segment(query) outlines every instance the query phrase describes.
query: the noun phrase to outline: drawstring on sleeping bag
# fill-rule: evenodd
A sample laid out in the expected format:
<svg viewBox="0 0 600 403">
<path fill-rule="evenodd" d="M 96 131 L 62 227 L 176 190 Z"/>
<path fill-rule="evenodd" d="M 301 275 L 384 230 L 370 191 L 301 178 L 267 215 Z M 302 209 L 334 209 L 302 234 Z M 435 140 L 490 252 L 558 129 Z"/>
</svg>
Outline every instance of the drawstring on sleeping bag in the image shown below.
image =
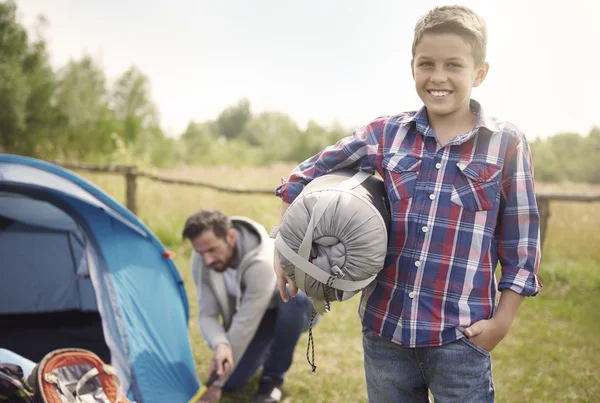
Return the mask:
<svg viewBox="0 0 600 403">
<path fill-rule="evenodd" d="M 313 308 L 310 320 L 308 341 L 307 350 L 307 355 L 306 355 L 308 363 L 312 366 L 312 372 L 315 372 L 317 368 L 315 364 L 314 353 L 314 338 L 312 333 L 313 321 L 317 314 L 316 310 Z M 331 276 L 324 287 L 325 307 L 326 312 L 330 311 L 330 308 L 332 300 L 331 292 L 333 289 L 332 284 L 337 277 Z M 312 347 L 312 361 L 311 363 L 310 352 Z"/>
<path fill-rule="evenodd" d="M 312 328 L 314 319 L 317 313 L 315 309 L 313 308 L 310 320 L 309 333 L 307 351 L 307 360 L 309 364 L 310 364 L 312 368 L 312 372 L 316 372 L 316 365 L 314 365 L 315 360 L 314 359 L 314 338 L 312 334 Z M 312 346 L 312 363 L 309 354 L 311 348 Z"/>
</svg>

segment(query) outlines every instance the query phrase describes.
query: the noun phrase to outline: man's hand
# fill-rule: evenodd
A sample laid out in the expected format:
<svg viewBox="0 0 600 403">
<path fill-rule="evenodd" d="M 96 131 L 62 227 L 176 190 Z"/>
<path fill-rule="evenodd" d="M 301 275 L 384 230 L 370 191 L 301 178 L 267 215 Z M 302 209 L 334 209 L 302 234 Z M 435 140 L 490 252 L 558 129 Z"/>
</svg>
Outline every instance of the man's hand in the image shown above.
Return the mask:
<svg viewBox="0 0 600 403">
<path fill-rule="evenodd" d="M 277 250 L 275 250 L 274 257 L 273 261 L 274 269 L 277 279 L 277 283 L 281 298 L 284 302 L 288 302 L 288 294 L 286 288 L 286 284 L 289 284 L 289 293 L 292 297 L 296 296 L 298 292 L 298 288 L 294 281 L 290 280 L 286 275 L 281 267 Z"/>
<path fill-rule="evenodd" d="M 508 333 L 510 326 L 494 318 L 487 320 L 481 320 L 475 323 L 466 329 L 464 333 L 473 343 L 487 351 L 491 352 L 506 335 Z"/>
<path fill-rule="evenodd" d="M 209 378 L 212 373 L 216 372 L 218 376 L 218 379 L 222 379 L 232 370 L 233 366 L 232 352 L 229 345 L 223 344 L 219 344 L 216 348 L 213 356 L 209 364 Z"/>
<path fill-rule="evenodd" d="M 219 401 L 221 397 L 222 393 L 222 389 L 219 387 L 213 385 L 213 386 L 209 387 L 201 399 L 198 403 L 215 403 Z"/>
</svg>

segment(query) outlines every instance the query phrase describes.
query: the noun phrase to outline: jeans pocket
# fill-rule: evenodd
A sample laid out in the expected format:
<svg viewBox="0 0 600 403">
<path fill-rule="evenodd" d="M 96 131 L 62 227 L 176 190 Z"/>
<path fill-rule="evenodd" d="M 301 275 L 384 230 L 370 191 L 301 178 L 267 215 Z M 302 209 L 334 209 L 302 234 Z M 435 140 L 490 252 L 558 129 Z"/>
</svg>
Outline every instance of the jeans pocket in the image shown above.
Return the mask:
<svg viewBox="0 0 600 403">
<path fill-rule="evenodd" d="M 470 348 L 475 351 L 479 354 L 485 357 L 490 357 L 491 353 L 483 348 L 477 345 L 466 336 L 461 339 L 465 345 L 466 345 Z"/>
<path fill-rule="evenodd" d="M 386 186 L 388 197 L 392 203 L 397 202 L 402 199 L 408 199 L 412 198 L 417 181 L 419 171 L 422 161 L 420 158 L 410 155 L 405 156 L 398 158 L 395 154 L 384 158 L 381 164 L 385 170 L 385 175 L 384 182 Z"/>
<path fill-rule="evenodd" d="M 469 211 L 473 212 L 491 210 L 496 203 L 499 193 L 499 182 L 498 177 L 503 169 L 500 166 L 482 161 L 474 161 L 467 164 L 461 162 L 457 163 L 458 170 L 452 189 L 451 201 Z"/>
</svg>

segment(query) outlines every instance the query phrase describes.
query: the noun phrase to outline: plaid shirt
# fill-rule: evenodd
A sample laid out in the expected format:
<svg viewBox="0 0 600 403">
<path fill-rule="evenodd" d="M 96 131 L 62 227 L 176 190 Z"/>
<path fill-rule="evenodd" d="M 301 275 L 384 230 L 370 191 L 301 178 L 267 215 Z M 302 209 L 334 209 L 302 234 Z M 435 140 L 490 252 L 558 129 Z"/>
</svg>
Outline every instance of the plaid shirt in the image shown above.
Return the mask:
<svg viewBox="0 0 600 403">
<path fill-rule="evenodd" d="M 540 259 L 539 219 L 535 195 L 531 154 L 525 137 L 514 125 L 485 116 L 477 101 L 471 101 L 471 110 L 477 113 L 476 125 L 472 131 L 458 136 L 441 148 L 429 124 L 425 107 L 416 112 L 381 117 L 302 163 L 293 170 L 288 181 L 277 188 L 276 194 L 290 204 L 310 180 L 337 169 L 351 167 L 372 172 L 377 171 L 384 180 L 392 211 L 392 223 L 385 266 L 374 281 L 362 294 L 359 312 L 364 326 L 393 342 L 410 347 L 443 345 L 463 337 L 464 328 L 479 320 L 492 318 L 497 302 L 497 290 L 509 289 L 525 296 L 535 296 L 542 287 L 536 275 Z M 494 271 L 499 261 L 501 265 L 501 276 L 497 285 Z"/>
</svg>

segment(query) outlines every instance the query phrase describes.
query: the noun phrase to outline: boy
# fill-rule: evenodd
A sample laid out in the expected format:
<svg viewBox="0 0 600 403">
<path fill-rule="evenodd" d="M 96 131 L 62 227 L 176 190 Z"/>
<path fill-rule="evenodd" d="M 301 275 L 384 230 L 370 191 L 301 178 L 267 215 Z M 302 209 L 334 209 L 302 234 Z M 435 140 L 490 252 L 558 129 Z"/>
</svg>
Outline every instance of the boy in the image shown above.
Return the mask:
<svg viewBox="0 0 600 403">
<path fill-rule="evenodd" d="M 485 60 L 487 41 L 485 21 L 470 9 L 459 6 L 446 6 L 432 9 L 416 23 L 411 68 L 417 92 L 424 105 L 419 111 L 381 117 L 299 165 L 276 191 L 282 199 L 282 214 L 310 180 L 337 169 L 350 167 L 379 173 L 384 180 L 392 210 L 393 219 L 385 265 L 375 281 L 363 291 L 359 311 L 363 326 L 363 342 L 367 390 L 370 402 L 427 402 L 429 390 L 438 402 L 490 402 L 495 400 L 490 353 L 507 333 L 523 298 L 537 295 L 542 286 L 536 275 L 540 261 L 539 222 L 534 189 L 532 161 L 526 138 L 514 125 L 486 116 L 478 103 L 470 98 L 472 89 L 484 82 L 489 66 Z M 287 300 L 285 285 L 291 281 L 283 274 L 276 255 L 274 264 L 282 299 Z M 498 286 L 493 272 L 499 260 L 502 268 Z M 291 283 L 292 296 L 298 288 Z M 497 305 L 497 290 L 502 292 Z"/>
</svg>

